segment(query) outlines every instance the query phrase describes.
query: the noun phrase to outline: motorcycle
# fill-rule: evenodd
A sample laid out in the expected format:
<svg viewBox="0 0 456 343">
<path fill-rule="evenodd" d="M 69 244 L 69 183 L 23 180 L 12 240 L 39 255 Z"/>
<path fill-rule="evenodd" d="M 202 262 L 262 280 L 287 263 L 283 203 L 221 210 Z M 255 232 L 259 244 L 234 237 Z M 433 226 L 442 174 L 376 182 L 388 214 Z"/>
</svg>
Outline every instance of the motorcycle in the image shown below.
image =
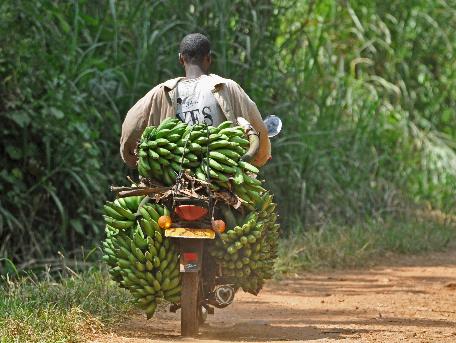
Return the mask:
<svg viewBox="0 0 456 343">
<path fill-rule="evenodd" d="M 170 312 L 176 312 L 179 308 L 181 312 L 181 336 L 197 336 L 200 325 L 204 323 L 208 314 L 214 314 L 214 308 L 224 308 L 233 302 L 237 289 L 235 285 L 222 275 L 221 269 L 209 254 L 209 250 L 219 232 L 213 230 L 212 223 L 214 218 L 226 217 L 232 214 L 227 206 L 220 206 L 211 197 L 204 201 L 192 195 L 177 193 L 172 198 L 170 206 L 172 209 L 171 220 L 173 224 L 165 230 L 165 236 L 171 238 L 176 241 L 180 254 L 180 267 L 182 287 L 180 304 L 174 304 L 170 306 Z M 264 120 L 270 138 L 274 137 L 281 131 L 282 125 L 281 119 L 271 114 Z M 258 142 L 251 141 L 251 147 L 246 155 L 254 156 L 258 148 Z"/>
</svg>

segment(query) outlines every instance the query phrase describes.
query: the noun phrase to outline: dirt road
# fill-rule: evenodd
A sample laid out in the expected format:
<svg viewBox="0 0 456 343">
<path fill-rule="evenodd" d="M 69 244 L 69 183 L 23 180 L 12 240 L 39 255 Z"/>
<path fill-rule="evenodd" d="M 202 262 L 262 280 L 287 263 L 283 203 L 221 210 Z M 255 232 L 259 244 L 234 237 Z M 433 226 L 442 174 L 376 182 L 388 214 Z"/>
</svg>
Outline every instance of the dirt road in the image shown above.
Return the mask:
<svg viewBox="0 0 456 343">
<path fill-rule="evenodd" d="M 202 329 L 198 342 L 227 342 L 244 341 L 249 342 L 292 341 L 331 342 L 337 340 L 348 342 L 456 342 L 456 251 L 423 257 L 401 258 L 401 262 L 363 270 L 309 274 L 303 274 L 278 282 L 270 282 L 258 297 L 243 293 L 238 293 L 234 304 L 223 310 L 216 310 L 215 316 L 209 316 L 207 323 Z M 113 329 L 111 333 L 96 337 L 93 342 L 133 343 L 161 341 L 197 341 L 193 339 L 179 339 L 179 313 L 160 313 L 158 317 L 146 322 L 142 315 L 137 315 Z"/>
</svg>

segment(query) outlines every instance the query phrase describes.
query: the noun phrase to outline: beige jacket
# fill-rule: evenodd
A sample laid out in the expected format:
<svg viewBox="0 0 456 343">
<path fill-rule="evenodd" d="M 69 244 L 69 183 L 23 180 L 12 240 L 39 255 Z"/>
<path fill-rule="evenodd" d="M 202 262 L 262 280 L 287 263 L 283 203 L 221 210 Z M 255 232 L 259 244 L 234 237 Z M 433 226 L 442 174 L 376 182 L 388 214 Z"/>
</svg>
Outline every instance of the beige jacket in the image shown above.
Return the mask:
<svg viewBox="0 0 456 343">
<path fill-rule="evenodd" d="M 136 147 L 144 128 L 151 125 L 158 126 L 164 119 L 176 116 L 176 107 L 175 90 L 177 83 L 184 77 L 179 77 L 165 82 L 154 87 L 129 110 L 122 125 L 122 133 L 120 141 L 120 150 L 122 158 L 129 167 L 135 167 L 137 159 L 135 152 Z M 249 121 L 259 134 L 260 138 L 260 148 L 253 161 L 256 166 L 262 166 L 269 160 L 271 151 L 270 143 L 265 126 L 256 105 L 236 82 L 232 80 L 223 78 L 214 74 L 210 74 L 213 89 L 212 91 L 226 118 L 231 121 L 235 122 L 237 117 L 242 117 Z"/>
</svg>

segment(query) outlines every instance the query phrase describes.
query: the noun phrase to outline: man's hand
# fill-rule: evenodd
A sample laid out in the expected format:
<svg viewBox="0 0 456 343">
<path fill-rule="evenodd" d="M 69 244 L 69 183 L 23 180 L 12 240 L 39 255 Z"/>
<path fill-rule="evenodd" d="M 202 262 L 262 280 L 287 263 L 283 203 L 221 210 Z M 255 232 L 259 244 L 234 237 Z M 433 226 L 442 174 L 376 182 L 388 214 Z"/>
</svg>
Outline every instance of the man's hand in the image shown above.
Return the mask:
<svg viewBox="0 0 456 343">
<path fill-rule="evenodd" d="M 259 134 L 256 131 L 249 122 L 245 119 L 241 117 L 238 117 L 237 120 L 238 124 L 242 127 L 245 133 L 248 137 L 250 145 L 248 150 L 241 158 L 241 160 L 248 162 L 252 160 L 258 151 L 260 144 Z"/>
</svg>

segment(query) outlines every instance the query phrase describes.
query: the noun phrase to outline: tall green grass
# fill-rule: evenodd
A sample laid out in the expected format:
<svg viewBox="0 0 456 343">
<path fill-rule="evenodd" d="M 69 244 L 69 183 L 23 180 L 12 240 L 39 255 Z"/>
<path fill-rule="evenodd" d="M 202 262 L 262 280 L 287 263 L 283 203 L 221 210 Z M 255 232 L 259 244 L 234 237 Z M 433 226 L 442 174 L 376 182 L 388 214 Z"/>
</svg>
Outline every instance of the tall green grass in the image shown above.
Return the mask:
<svg viewBox="0 0 456 343">
<path fill-rule="evenodd" d="M 285 116 L 285 133 L 275 143 L 272 163 L 267 167 L 267 180 L 277 196 L 283 218 L 293 227 L 320 226 L 333 222 L 350 225 L 368 219 L 400 214 L 409 207 L 425 203 L 445 211 L 455 211 L 456 178 L 455 131 L 454 83 L 455 33 L 448 24 L 456 22 L 456 6 L 450 2 L 442 1 L 338 2 L 330 1 L 298 2 L 282 17 L 280 32 L 277 39 L 277 66 L 284 86 L 274 89 L 270 108 Z"/>
<path fill-rule="evenodd" d="M 118 153 L 120 125 L 127 110 L 155 84 L 183 73 L 176 60 L 179 41 L 188 32 L 199 31 L 208 35 L 213 42 L 214 72 L 238 81 L 257 103 L 263 114 L 276 113 L 284 119 L 284 132 L 273 144 L 273 160 L 264 170 L 264 176 L 276 195 L 285 234 L 332 224 L 353 225 L 369 219 L 399 214 L 405 209 L 425 203 L 445 211 L 454 211 L 456 183 L 455 169 L 455 76 L 454 72 L 456 11 L 453 3 L 444 1 L 340 2 L 324 0 L 306 2 L 285 0 L 236 1 L 108 1 L 104 2 L 40 0 L 36 1 L 5 1 L 0 3 L 0 113 L 2 140 L 0 147 L 0 255 L 19 261 L 55 255 L 60 250 L 70 253 L 84 245 L 91 245 L 103 235 L 100 209 L 103 201 L 110 196 L 108 185 L 126 183 L 125 175 L 135 173 L 124 168 Z"/>
<path fill-rule="evenodd" d="M 17 342 L 84 342 L 95 333 L 102 331 L 105 325 L 121 319 L 132 309 L 132 300 L 127 292 L 119 288 L 110 280 L 108 274 L 95 271 L 77 274 L 57 280 L 53 279 L 50 275 L 42 281 L 37 281 L 35 277 L 25 277 L 18 280 L 4 280 L 0 285 L 0 342 L 4 343 Z"/>
<path fill-rule="evenodd" d="M 401 261 L 403 255 L 416 255 L 436 251 L 444 251 L 449 248 L 456 237 L 456 222 L 440 222 L 433 219 L 387 218 L 382 220 L 370 220 L 350 226 L 326 225 L 324 229 L 318 230 L 309 230 L 299 236 L 282 240 L 279 249 L 279 257 L 276 264 L 276 276 L 280 277 L 283 273 L 328 269 L 360 268 L 384 263 L 386 257 L 389 263 L 394 256 L 394 261 Z"/>
</svg>

